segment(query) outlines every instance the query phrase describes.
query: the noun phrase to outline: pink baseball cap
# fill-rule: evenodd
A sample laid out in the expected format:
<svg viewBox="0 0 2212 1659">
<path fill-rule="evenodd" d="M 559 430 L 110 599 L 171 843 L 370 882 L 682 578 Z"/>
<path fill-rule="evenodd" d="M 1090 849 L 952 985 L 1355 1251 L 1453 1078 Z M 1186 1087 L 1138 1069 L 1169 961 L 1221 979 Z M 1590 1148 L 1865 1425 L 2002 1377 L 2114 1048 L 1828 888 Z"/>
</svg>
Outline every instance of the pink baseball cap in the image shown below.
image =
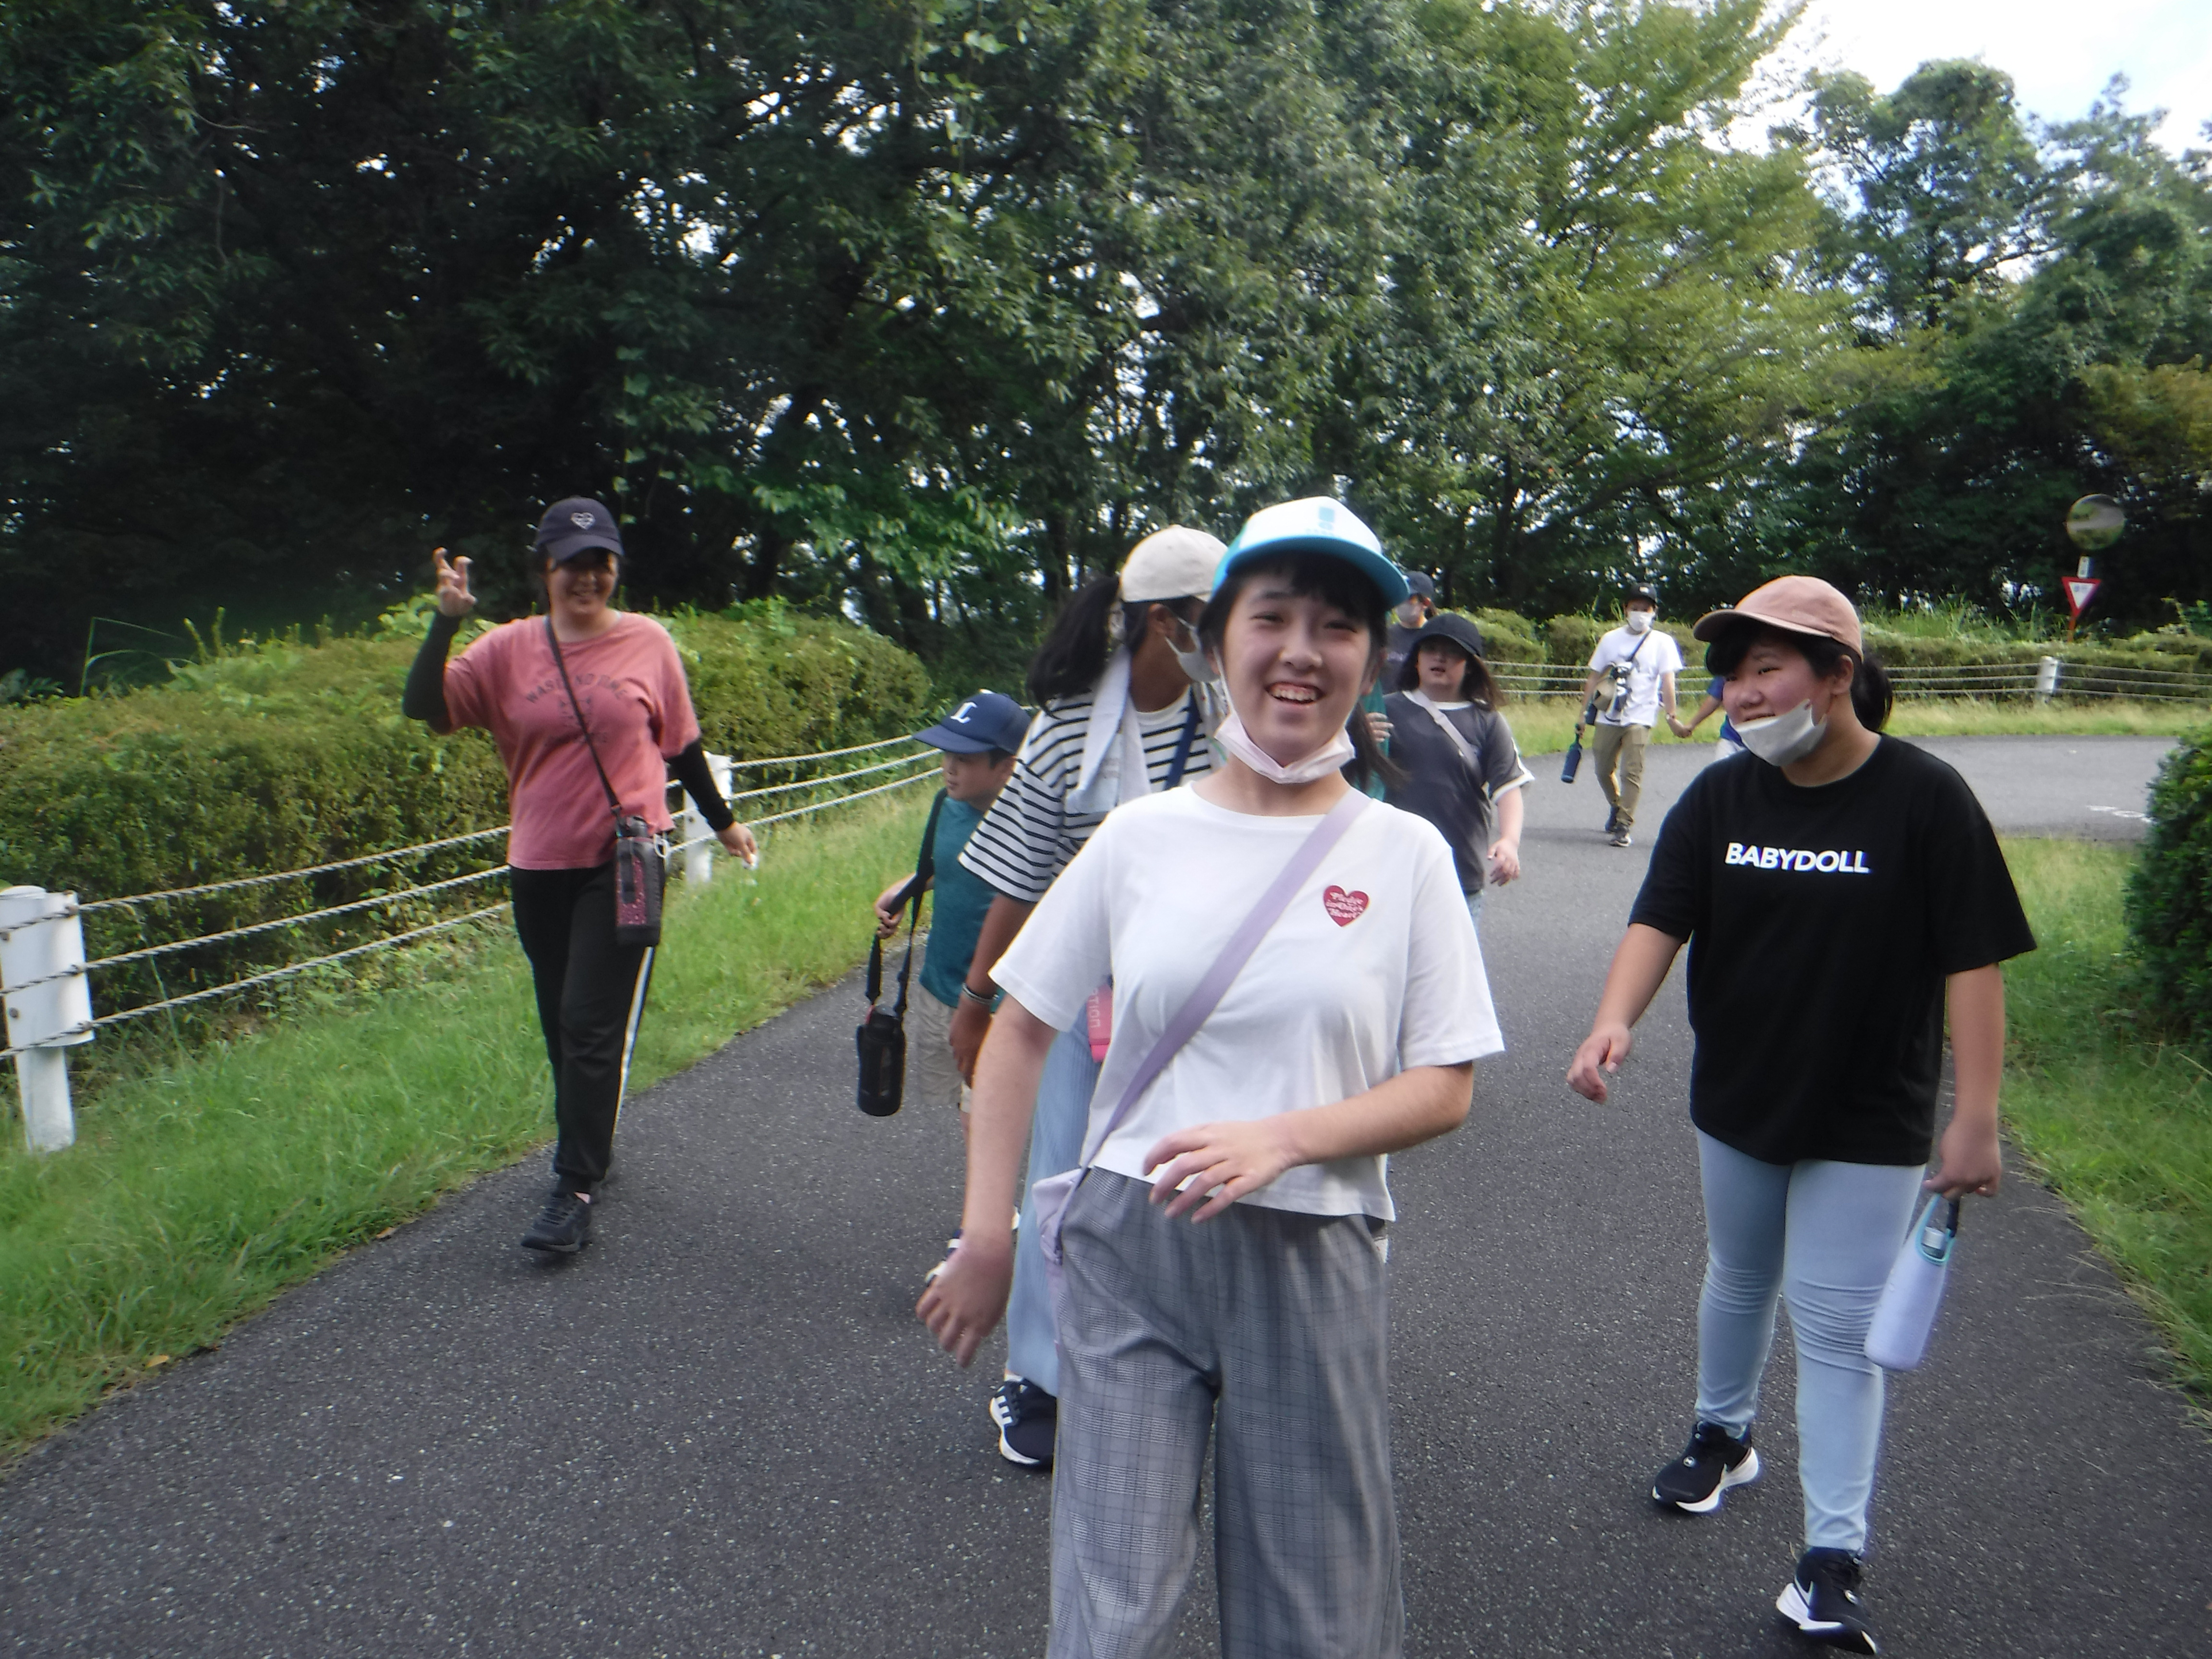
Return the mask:
<svg viewBox="0 0 2212 1659">
<path fill-rule="evenodd" d="M 1863 656 L 1863 634 L 1856 610 L 1841 591 L 1818 578 L 1790 574 L 1772 580 L 1746 596 L 1736 606 L 1711 611 L 1698 619 L 1692 631 L 1697 640 L 1709 643 L 1737 622 L 1754 622 L 1787 632 L 1828 638 L 1848 648 L 1856 656 Z"/>
</svg>

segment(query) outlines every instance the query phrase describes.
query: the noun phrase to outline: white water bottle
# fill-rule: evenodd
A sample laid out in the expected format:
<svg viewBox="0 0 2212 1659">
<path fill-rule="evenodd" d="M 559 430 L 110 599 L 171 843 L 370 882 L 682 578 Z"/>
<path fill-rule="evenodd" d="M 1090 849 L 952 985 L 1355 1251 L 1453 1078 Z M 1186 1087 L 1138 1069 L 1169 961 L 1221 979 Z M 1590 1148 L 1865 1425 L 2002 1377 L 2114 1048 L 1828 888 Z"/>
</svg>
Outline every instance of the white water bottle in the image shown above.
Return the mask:
<svg viewBox="0 0 2212 1659">
<path fill-rule="evenodd" d="M 1948 1200 L 1948 1213 L 1939 1221 L 1936 1208 L 1946 1200 L 1932 1197 L 1897 1255 L 1863 1343 L 1866 1356 L 1887 1370 L 1911 1370 L 1922 1363 L 1942 1297 L 1959 1227 L 1960 1205 L 1956 1199 Z"/>
</svg>

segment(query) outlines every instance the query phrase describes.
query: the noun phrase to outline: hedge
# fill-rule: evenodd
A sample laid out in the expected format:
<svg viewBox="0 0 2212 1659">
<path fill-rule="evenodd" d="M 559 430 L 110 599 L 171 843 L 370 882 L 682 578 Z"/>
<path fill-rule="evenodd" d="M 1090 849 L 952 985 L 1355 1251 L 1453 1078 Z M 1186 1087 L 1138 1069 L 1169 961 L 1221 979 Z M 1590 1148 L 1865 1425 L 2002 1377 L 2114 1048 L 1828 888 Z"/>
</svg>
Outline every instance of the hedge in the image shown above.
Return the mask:
<svg viewBox="0 0 2212 1659">
<path fill-rule="evenodd" d="M 2130 878 L 2125 908 L 2144 1012 L 2175 1035 L 2200 1047 L 2212 1046 L 2212 737 L 2201 736 L 2179 744 L 2166 757 L 2151 792 L 2147 833 L 2139 860 Z"/>
<path fill-rule="evenodd" d="M 488 736 L 471 731 L 441 739 L 399 714 L 398 694 L 417 641 L 403 628 L 374 639 L 277 640 L 219 648 L 146 690 L 0 709 L 0 880 L 76 890 L 85 902 L 313 866 L 498 826 L 507 814 L 503 771 Z M 751 758 L 836 748 L 915 729 L 927 701 L 927 678 L 921 662 L 882 638 L 849 626 L 756 606 L 747 614 L 664 617 L 683 655 L 708 748 Z M 160 905 L 143 920 L 129 909 L 86 917 L 88 951 L 96 957 L 152 942 L 196 936 L 418 885 L 498 860 L 493 841 L 371 868 Z M 286 930 L 103 974 L 96 994 L 104 1008 L 225 981 L 255 968 L 340 948 L 491 901 L 483 886 L 405 902 L 305 930 Z"/>
</svg>

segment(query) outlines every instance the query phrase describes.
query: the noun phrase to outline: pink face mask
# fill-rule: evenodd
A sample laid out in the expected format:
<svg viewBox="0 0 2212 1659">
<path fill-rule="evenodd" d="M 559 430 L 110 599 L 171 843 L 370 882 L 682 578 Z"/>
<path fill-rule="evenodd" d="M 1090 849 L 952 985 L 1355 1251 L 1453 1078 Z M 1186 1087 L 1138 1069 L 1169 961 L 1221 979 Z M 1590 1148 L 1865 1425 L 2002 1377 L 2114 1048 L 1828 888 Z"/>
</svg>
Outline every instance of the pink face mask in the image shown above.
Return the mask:
<svg viewBox="0 0 2212 1659">
<path fill-rule="evenodd" d="M 1354 757 L 1356 750 L 1347 731 L 1340 727 L 1331 738 L 1312 752 L 1287 766 L 1277 761 L 1254 741 L 1233 708 L 1215 735 L 1224 749 L 1260 775 L 1280 785 L 1293 786 L 1314 781 L 1341 769 Z"/>
</svg>

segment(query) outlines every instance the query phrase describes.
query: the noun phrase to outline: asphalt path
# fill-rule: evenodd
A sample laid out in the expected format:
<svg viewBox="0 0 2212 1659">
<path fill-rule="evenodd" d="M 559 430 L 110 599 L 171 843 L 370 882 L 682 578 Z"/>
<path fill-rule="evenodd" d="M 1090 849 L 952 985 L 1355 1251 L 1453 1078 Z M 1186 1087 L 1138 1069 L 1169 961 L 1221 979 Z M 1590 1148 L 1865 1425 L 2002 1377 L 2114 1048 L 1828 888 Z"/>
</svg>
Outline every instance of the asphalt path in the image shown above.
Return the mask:
<svg viewBox="0 0 2212 1659">
<path fill-rule="evenodd" d="M 1048 1483 L 997 1458 L 982 1406 L 996 1352 L 963 1375 L 933 1349 L 909 1309 L 958 1209 L 957 1130 L 920 1111 L 870 1121 L 850 1106 L 856 993 L 849 983 L 784 1015 L 630 1103 L 593 1246 L 573 1264 L 541 1269 L 514 1247 L 544 1184 L 540 1158 L 495 1175 L 283 1298 L 222 1346 L 112 1401 L 21 1462 L 0 1486 L 0 1650 L 58 1656 L 1036 1655 L 1046 1631 Z M 1779 1343 L 1759 1429 L 1771 1474 L 1705 1520 L 1662 1516 L 1644 1493 L 1687 1430 L 1702 1231 L 1684 1094 L 1689 1046 L 1677 987 L 1664 991 L 1610 1106 L 1582 1102 L 1561 1083 L 1647 854 L 1606 845 L 1595 783 L 1559 784 L 1556 757 L 1539 761 L 1522 883 L 1492 899 L 1484 934 L 1510 1052 L 1480 1068 L 1474 1114 L 1461 1133 L 1395 1160 L 1393 1413 L 1412 1655 L 1778 1656 L 1808 1652 L 1771 1612 L 1800 1535 L 1789 1343 Z M 1933 1359 L 1893 1385 L 1867 1595 L 1890 1654 L 2176 1656 L 2212 1647 L 2212 1445 L 2162 1384 L 2154 1336 L 2055 1198 L 2021 1177 L 1972 1208 Z M 2004 829 L 2109 836 L 2135 834 L 2157 740 L 1972 738 L 1929 744 L 1960 765 Z M 1705 751 L 1656 749 L 1643 823 L 1652 828 Z M 1187 1613 L 1182 1651 L 1215 1651 L 1205 1594 Z"/>
</svg>

